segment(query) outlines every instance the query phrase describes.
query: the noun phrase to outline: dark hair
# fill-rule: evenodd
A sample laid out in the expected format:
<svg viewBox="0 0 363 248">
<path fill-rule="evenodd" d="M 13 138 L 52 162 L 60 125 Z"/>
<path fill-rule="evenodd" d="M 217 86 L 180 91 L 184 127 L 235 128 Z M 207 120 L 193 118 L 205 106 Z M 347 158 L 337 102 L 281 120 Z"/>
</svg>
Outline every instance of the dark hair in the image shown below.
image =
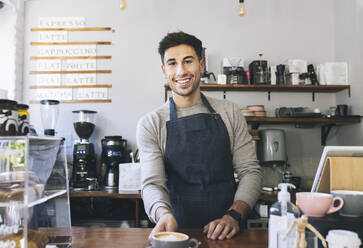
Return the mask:
<svg viewBox="0 0 363 248">
<path fill-rule="evenodd" d="M 183 44 L 189 45 L 189 46 L 193 47 L 199 59 L 203 58 L 202 57 L 202 43 L 199 39 L 192 35 L 180 31 L 178 32 L 169 33 L 160 41 L 158 50 L 161 57 L 162 63 L 164 63 L 164 55 L 166 50 L 171 47 L 177 46 Z"/>
</svg>

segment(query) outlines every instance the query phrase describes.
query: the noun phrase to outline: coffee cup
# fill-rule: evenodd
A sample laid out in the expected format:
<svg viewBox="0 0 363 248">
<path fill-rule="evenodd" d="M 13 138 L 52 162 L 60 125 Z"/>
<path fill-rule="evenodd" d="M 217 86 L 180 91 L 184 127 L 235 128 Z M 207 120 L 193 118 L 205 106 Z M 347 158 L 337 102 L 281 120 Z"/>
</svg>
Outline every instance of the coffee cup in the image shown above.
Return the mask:
<svg viewBox="0 0 363 248">
<path fill-rule="evenodd" d="M 341 197 L 336 196 L 336 197 L 330 194 L 314 192 L 300 192 L 296 194 L 296 199 L 299 207 L 306 216 L 317 217 L 322 217 L 326 214 L 330 214 L 335 212 L 339 210 L 343 207 L 344 201 Z M 339 205 L 336 207 L 334 207 L 334 201 L 339 201 Z"/>
<path fill-rule="evenodd" d="M 198 240 L 194 239 L 189 239 L 191 238 L 187 235 L 183 233 L 175 232 L 159 232 L 152 235 L 152 248 L 195 248 L 199 247 Z"/>
</svg>

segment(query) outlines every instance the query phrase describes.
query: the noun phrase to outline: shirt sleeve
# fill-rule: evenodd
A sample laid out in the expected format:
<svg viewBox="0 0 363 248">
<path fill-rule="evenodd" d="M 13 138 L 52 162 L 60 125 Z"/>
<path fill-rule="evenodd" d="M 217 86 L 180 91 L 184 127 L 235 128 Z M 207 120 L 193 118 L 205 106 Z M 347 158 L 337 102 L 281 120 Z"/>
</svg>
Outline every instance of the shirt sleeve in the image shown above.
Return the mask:
<svg viewBox="0 0 363 248">
<path fill-rule="evenodd" d="M 248 126 L 246 121 L 241 111 L 237 105 L 233 104 L 233 116 L 232 120 L 233 138 L 233 143 L 232 150 L 234 171 L 238 176 L 239 182 L 235 196 L 235 200 L 241 200 L 245 202 L 249 205 L 251 209 L 253 208 L 260 195 L 262 186 L 262 173 L 261 168 L 256 157 L 255 147 L 254 147 L 251 136 L 248 131 Z"/>
<path fill-rule="evenodd" d="M 166 181 L 163 156 L 161 146 L 158 141 L 158 132 L 160 132 L 160 128 L 152 121 L 151 117 L 143 117 L 138 123 L 136 131 L 136 140 L 140 155 L 141 169 L 141 192 L 145 210 L 150 220 L 155 223 L 155 213 L 158 207 L 162 206 L 172 210 L 169 194 L 166 184 Z"/>
</svg>

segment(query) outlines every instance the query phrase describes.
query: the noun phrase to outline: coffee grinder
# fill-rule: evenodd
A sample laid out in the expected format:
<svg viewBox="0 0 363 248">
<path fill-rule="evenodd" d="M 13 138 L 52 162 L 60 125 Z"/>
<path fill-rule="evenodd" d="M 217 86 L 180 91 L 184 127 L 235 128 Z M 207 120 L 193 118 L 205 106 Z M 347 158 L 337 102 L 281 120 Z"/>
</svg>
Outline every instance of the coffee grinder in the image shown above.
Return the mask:
<svg viewBox="0 0 363 248">
<path fill-rule="evenodd" d="M 97 112 L 89 110 L 75 110 L 77 111 L 72 111 L 73 115 L 74 127 L 76 132 L 80 139 L 80 141 L 74 145 L 73 158 L 73 166 L 72 181 L 72 185 L 75 190 L 80 190 L 87 189 L 89 185 L 90 179 L 94 179 L 96 176 L 96 162 L 94 149 L 94 145 L 88 140 L 95 128 L 95 120 Z"/>
<path fill-rule="evenodd" d="M 104 185 L 106 189 L 118 188 L 119 168 L 119 164 L 122 163 L 128 162 L 127 145 L 127 140 L 123 139 L 122 140 L 122 136 L 105 136 L 105 138 L 101 140 L 102 148 L 102 153 L 101 160 L 102 158 L 101 173 L 101 181 Z"/>
</svg>

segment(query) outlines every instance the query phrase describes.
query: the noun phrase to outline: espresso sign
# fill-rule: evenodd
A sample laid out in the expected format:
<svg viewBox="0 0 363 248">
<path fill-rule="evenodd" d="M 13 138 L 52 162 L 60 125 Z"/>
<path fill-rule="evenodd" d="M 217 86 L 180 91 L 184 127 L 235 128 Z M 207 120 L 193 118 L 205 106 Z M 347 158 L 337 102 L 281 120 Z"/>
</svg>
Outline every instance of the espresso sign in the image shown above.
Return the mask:
<svg viewBox="0 0 363 248">
<path fill-rule="evenodd" d="M 75 88 L 74 91 L 73 99 L 76 100 L 91 100 L 89 99 L 96 100 L 103 100 L 108 99 L 108 88 Z"/>
<path fill-rule="evenodd" d="M 62 89 L 37 89 L 35 92 L 35 98 L 36 100 L 47 99 L 67 100 L 72 100 L 72 89 L 70 88 L 65 88 L 67 89 L 60 88 Z"/>
<path fill-rule="evenodd" d="M 38 27 L 41 28 L 81 28 L 85 27 L 85 17 L 39 17 L 38 20 Z"/>
<path fill-rule="evenodd" d="M 37 49 L 37 56 L 46 57 L 50 57 L 59 56 L 63 57 L 72 56 L 96 56 L 97 54 L 97 46 L 95 45 L 58 45 L 56 46 L 39 46 Z"/>
<path fill-rule="evenodd" d="M 95 85 L 97 82 L 97 74 L 91 74 L 83 73 L 81 74 L 63 74 L 62 80 L 62 84 L 65 85 Z"/>
<path fill-rule="evenodd" d="M 68 32 L 66 31 L 40 31 L 38 35 L 38 41 L 41 42 L 67 42 L 68 40 Z"/>
</svg>

